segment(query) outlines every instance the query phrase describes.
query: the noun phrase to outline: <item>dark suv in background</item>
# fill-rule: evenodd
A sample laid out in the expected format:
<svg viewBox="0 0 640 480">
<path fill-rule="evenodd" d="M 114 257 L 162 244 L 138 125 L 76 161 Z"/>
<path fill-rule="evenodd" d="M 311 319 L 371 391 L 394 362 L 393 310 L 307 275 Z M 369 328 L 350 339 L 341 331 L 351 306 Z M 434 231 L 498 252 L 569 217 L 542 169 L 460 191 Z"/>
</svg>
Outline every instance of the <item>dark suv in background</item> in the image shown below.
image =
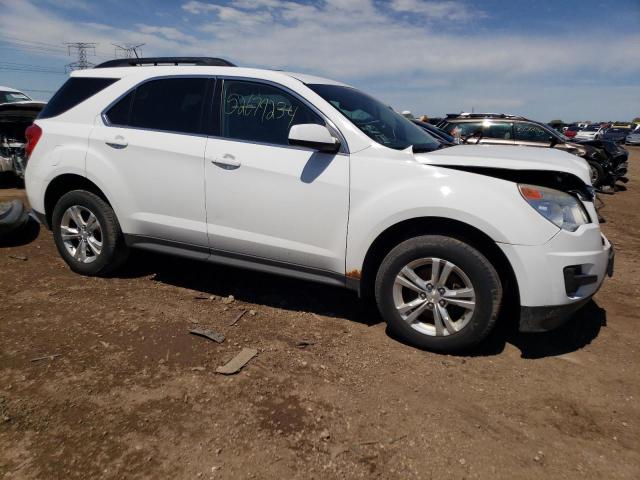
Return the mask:
<svg viewBox="0 0 640 480">
<path fill-rule="evenodd" d="M 554 129 L 542 123 L 530 120 L 524 117 L 500 114 L 461 114 L 448 116 L 437 126 L 454 137 L 459 138 L 461 143 L 504 145 L 516 145 L 549 148 L 557 148 L 584 158 L 588 162 L 591 172 L 591 180 L 595 187 L 613 186 L 620 179 L 626 181 L 628 153 L 625 149 L 610 141 L 600 140 L 571 141 Z"/>
</svg>

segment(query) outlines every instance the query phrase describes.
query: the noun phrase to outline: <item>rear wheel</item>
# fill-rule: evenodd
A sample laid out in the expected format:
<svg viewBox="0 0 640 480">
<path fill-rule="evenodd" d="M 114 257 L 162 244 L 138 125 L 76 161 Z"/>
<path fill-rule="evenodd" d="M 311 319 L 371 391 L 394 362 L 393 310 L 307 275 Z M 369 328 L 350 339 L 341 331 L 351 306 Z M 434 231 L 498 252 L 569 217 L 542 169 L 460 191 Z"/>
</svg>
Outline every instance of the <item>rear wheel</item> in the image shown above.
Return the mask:
<svg viewBox="0 0 640 480">
<path fill-rule="evenodd" d="M 498 274 L 492 264 L 475 248 L 452 237 L 429 235 L 414 238 L 401 243 L 388 254 L 381 264 L 376 279 L 376 300 L 381 313 L 388 323 L 390 329 L 402 339 L 416 346 L 436 351 L 451 352 L 462 350 L 480 342 L 488 335 L 495 323 L 502 298 L 502 288 Z"/>
<path fill-rule="evenodd" d="M 55 206 L 52 218 L 53 235 L 57 247 L 60 254 L 73 271 L 84 275 L 95 276 L 105 275 L 115 270 L 127 259 L 128 251 L 118 221 L 111 207 L 101 198 L 91 192 L 80 190 L 76 190 L 63 195 Z"/>
</svg>

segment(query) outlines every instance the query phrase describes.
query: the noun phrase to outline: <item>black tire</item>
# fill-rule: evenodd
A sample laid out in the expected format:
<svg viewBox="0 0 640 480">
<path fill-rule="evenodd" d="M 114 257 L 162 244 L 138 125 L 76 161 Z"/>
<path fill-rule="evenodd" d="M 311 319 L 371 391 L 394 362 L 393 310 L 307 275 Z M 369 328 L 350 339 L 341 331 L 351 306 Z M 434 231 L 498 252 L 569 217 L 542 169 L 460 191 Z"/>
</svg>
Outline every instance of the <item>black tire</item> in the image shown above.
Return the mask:
<svg viewBox="0 0 640 480">
<path fill-rule="evenodd" d="M 498 273 L 486 257 L 476 249 L 468 244 L 452 237 L 437 235 L 427 235 L 406 240 L 389 252 L 378 269 L 375 285 L 375 297 L 381 315 L 387 321 L 390 331 L 403 340 L 417 347 L 440 352 L 452 353 L 466 349 L 480 342 L 487 337 L 495 324 L 502 300 L 502 287 Z M 475 307 L 466 324 L 454 333 L 438 336 L 419 332 L 402 318 L 395 305 L 393 293 L 395 280 L 401 269 L 414 261 L 426 258 L 436 258 L 453 263 L 465 274 L 475 292 Z M 433 313 L 425 311 L 422 315 L 432 318 Z M 417 319 L 426 318 L 421 316 Z"/>
<path fill-rule="evenodd" d="M 74 190 L 63 195 L 55 205 L 52 217 L 52 227 L 54 239 L 59 253 L 73 271 L 80 274 L 90 276 L 105 276 L 119 268 L 126 260 L 128 256 L 128 250 L 119 223 L 113 210 L 103 199 L 93 193 L 82 190 Z M 93 213 L 100 225 L 102 245 L 101 251 L 91 263 L 84 263 L 76 259 L 67 249 L 62 238 L 62 220 L 65 213 L 71 206 L 79 206 Z"/>
<path fill-rule="evenodd" d="M 596 162 L 592 161 L 588 161 L 590 169 L 590 175 L 593 187 L 597 187 L 602 185 L 605 177 L 604 171 L 601 165 Z"/>
</svg>

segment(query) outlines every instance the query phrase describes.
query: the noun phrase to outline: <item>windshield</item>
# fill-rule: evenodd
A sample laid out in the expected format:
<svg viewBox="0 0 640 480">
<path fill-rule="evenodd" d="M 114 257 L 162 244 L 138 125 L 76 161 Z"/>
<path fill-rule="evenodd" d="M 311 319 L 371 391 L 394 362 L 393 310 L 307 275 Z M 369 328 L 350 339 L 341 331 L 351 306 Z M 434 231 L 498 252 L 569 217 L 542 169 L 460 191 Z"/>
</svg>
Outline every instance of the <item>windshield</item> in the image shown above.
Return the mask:
<svg viewBox="0 0 640 480">
<path fill-rule="evenodd" d="M 440 148 L 440 143 L 425 131 L 387 106 L 372 97 L 353 88 L 336 85 L 312 84 L 307 86 L 327 101 L 364 133 L 376 142 L 393 149 L 402 150 L 412 145 L 414 152 L 432 151 Z"/>
<path fill-rule="evenodd" d="M 17 92 L 0 91 L 0 103 L 10 103 L 26 101 L 30 101 L 31 99 L 23 93 Z"/>
<path fill-rule="evenodd" d="M 566 136 L 556 130 L 555 129 L 541 123 L 535 123 L 540 126 L 547 132 L 561 142 L 565 142 L 570 140 L 566 137 Z"/>
</svg>

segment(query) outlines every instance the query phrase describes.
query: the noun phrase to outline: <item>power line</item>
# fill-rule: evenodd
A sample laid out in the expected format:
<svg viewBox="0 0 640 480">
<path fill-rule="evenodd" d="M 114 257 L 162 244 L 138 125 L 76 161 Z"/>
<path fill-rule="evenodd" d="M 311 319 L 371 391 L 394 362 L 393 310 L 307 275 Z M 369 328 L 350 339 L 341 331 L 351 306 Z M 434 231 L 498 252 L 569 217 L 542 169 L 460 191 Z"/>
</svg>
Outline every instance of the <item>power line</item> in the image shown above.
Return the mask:
<svg viewBox="0 0 640 480">
<path fill-rule="evenodd" d="M 41 48 L 45 48 L 49 50 L 55 50 L 66 53 L 67 49 L 57 44 L 53 44 L 37 41 L 30 40 L 26 40 L 1 33 L 0 34 L 0 39 L 8 39 L 5 41 L 13 42 L 17 42 L 27 44 L 36 47 Z"/>
<path fill-rule="evenodd" d="M 73 50 L 76 52 L 78 60 L 70 63 L 65 66 L 66 70 L 69 71 L 87 69 L 95 65 L 87 60 L 87 51 L 92 51 L 95 57 L 95 48 L 98 43 L 76 42 L 73 43 L 66 43 L 70 57 Z"/>
<path fill-rule="evenodd" d="M 32 89 L 21 87 L 21 89 L 22 91 L 40 93 L 55 93 L 55 91 L 49 90 L 36 89 Z"/>
<path fill-rule="evenodd" d="M 13 67 L 7 67 L 0 65 L 0 71 L 7 71 L 26 72 L 46 74 L 51 74 L 66 75 L 66 72 L 56 71 L 50 70 L 52 71 L 27 68 Z"/>
</svg>

